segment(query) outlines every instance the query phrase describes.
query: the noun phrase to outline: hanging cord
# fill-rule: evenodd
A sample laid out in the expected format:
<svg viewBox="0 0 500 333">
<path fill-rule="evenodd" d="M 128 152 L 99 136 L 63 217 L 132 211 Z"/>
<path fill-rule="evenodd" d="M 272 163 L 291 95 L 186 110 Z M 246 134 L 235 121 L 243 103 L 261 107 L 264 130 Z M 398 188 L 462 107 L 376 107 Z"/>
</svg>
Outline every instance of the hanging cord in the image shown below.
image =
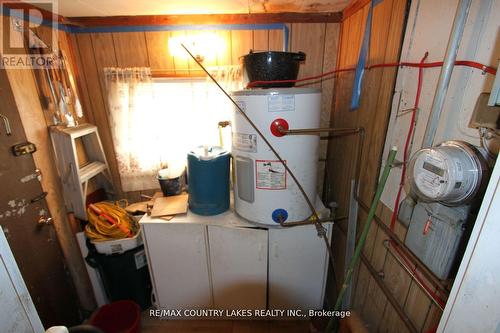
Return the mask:
<svg viewBox="0 0 500 333">
<path fill-rule="evenodd" d="M 346 68 L 336 69 L 317 75 L 300 79 L 290 80 L 257 81 L 248 82 L 247 87 L 250 88 L 256 85 L 262 85 L 280 83 L 297 83 L 314 80 L 338 73 L 355 71 L 357 69 L 353 67 Z M 377 68 L 394 67 L 404 67 L 427 68 L 441 67 L 443 64 L 442 60 L 441 62 L 423 63 L 405 62 L 377 64 L 364 67 L 368 70 Z M 479 69 L 485 73 L 496 75 L 497 69 L 474 61 L 458 60 L 453 64 L 456 66 L 464 66 Z"/>
</svg>

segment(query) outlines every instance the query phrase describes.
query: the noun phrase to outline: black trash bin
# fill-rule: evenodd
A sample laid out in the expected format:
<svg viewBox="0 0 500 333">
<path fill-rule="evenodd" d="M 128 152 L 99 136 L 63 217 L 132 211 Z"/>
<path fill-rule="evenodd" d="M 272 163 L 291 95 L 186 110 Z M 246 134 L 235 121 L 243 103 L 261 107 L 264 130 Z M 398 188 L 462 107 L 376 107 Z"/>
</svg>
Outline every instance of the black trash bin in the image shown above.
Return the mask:
<svg viewBox="0 0 500 333">
<path fill-rule="evenodd" d="M 139 304 L 143 311 L 151 306 L 151 298 L 152 286 L 148 269 L 144 246 L 142 245 L 138 247 L 125 252 L 121 254 L 113 254 L 109 255 L 98 253 L 92 245 L 89 250 L 89 254 L 86 259 L 89 265 L 97 269 L 102 279 L 106 293 L 110 301 L 128 300 L 132 300 Z"/>
</svg>

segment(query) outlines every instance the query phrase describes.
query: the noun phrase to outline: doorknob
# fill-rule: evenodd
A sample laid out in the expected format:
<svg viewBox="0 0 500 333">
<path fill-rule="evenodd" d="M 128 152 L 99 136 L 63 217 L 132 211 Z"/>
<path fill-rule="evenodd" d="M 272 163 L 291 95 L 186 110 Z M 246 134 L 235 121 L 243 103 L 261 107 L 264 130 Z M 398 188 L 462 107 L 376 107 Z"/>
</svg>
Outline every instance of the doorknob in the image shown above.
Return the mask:
<svg viewBox="0 0 500 333">
<path fill-rule="evenodd" d="M 52 217 L 49 217 L 45 215 L 41 215 L 38 220 L 38 225 L 42 225 L 41 226 L 46 225 L 50 225 L 54 222 L 53 221 Z"/>
</svg>

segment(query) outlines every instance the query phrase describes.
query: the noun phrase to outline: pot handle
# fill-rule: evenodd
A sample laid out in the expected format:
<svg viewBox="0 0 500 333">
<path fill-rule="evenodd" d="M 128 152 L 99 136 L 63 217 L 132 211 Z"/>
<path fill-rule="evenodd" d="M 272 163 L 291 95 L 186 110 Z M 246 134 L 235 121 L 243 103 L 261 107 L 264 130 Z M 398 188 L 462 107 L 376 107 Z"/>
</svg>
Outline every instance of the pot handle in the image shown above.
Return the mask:
<svg viewBox="0 0 500 333">
<path fill-rule="evenodd" d="M 306 54 L 303 52 L 297 52 L 299 53 L 294 53 L 292 57 L 293 60 L 300 61 L 305 61 L 306 58 Z"/>
</svg>

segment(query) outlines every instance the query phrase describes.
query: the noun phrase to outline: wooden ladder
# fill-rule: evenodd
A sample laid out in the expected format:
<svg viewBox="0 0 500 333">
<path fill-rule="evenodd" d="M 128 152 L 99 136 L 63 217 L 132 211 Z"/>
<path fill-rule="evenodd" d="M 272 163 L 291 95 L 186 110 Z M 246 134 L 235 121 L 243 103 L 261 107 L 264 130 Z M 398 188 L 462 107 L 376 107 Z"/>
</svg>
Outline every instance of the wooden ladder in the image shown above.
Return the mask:
<svg viewBox="0 0 500 333">
<path fill-rule="evenodd" d="M 109 194 L 113 194 L 113 185 L 109 168 L 98 132 L 97 126 L 89 124 L 82 124 L 75 127 L 51 126 L 50 131 L 59 174 L 62 182 L 66 207 L 69 211 L 73 212 L 77 218 L 87 220 L 86 207 L 86 200 L 89 181 L 92 179 L 92 184 L 104 189 Z M 81 139 L 84 151 L 89 161 L 81 166 L 79 164 L 77 146 L 77 139 Z"/>
</svg>

